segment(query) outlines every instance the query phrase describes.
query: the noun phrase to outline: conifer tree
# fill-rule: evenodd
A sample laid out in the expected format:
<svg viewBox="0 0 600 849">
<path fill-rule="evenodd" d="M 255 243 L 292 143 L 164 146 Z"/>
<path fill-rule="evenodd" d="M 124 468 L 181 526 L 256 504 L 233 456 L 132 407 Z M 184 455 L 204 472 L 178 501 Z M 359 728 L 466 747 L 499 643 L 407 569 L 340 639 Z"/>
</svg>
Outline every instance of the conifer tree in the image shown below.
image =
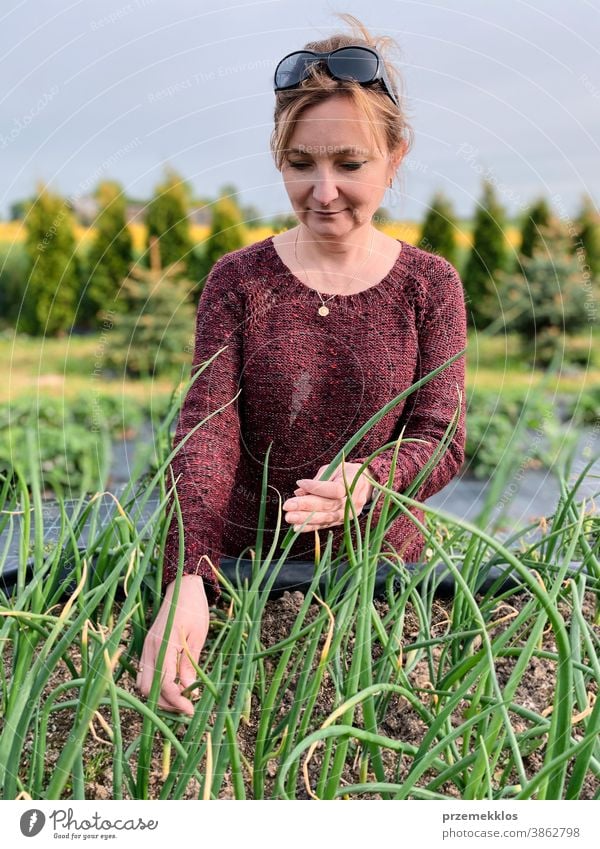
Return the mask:
<svg viewBox="0 0 600 849">
<path fill-rule="evenodd" d="M 505 212 L 496 197 L 493 184 L 486 180 L 483 184 L 483 194 L 474 217 L 473 242 L 463 277 L 467 314 L 471 323 L 481 329 L 482 323 L 489 321 L 481 306 L 493 297 L 497 297 L 495 277 L 498 272 L 505 269 L 507 264 L 506 221 Z"/>
<path fill-rule="evenodd" d="M 212 206 L 212 220 L 211 229 L 204 248 L 202 267 L 202 284 L 216 261 L 225 254 L 243 247 L 246 242 L 246 229 L 243 224 L 241 210 L 229 197 L 220 196 Z"/>
<path fill-rule="evenodd" d="M 574 253 L 579 254 L 582 259 L 582 267 L 588 266 L 590 277 L 597 281 L 600 277 L 600 217 L 591 197 L 587 195 L 582 198 L 580 211 L 575 221 L 576 235 L 573 246 Z"/>
<path fill-rule="evenodd" d="M 96 234 L 87 258 L 87 289 L 83 298 L 85 318 L 91 319 L 93 323 L 100 311 L 123 311 L 126 302 L 120 297 L 120 289 L 122 282 L 127 276 L 134 259 L 131 233 L 126 223 L 126 199 L 119 184 L 108 180 L 100 183 L 95 193 L 100 209 L 95 226 Z"/>
<path fill-rule="evenodd" d="M 162 262 L 166 265 L 181 263 L 178 267 L 182 275 L 187 272 L 189 259 L 193 246 L 188 215 L 191 198 L 191 188 L 174 170 L 169 168 L 162 183 L 157 186 L 153 197 L 148 206 L 145 222 L 147 227 L 147 244 L 148 250 L 153 236 L 159 240 Z"/>
<path fill-rule="evenodd" d="M 23 312 L 17 328 L 33 334 L 62 335 L 72 327 L 80 284 L 80 268 L 75 252 L 74 221 L 67 201 L 41 183 L 37 187 L 36 194 L 27 211 L 24 224 L 26 233 L 24 246 L 27 257 L 27 289 Z"/>
<path fill-rule="evenodd" d="M 551 214 L 551 210 L 545 198 L 540 197 L 531 205 L 524 215 L 521 224 L 521 229 L 519 254 L 524 257 L 531 257 L 533 254 L 534 247 L 540 243 L 540 228 L 547 226 L 550 222 Z"/>
<path fill-rule="evenodd" d="M 418 246 L 424 250 L 435 253 L 445 258 L 455 266 L 457 261 L 456 226 L 454 214 L 451 203 L 442 192 L 437 191 L 433 198 L 424 220 Z"/>
</svg>

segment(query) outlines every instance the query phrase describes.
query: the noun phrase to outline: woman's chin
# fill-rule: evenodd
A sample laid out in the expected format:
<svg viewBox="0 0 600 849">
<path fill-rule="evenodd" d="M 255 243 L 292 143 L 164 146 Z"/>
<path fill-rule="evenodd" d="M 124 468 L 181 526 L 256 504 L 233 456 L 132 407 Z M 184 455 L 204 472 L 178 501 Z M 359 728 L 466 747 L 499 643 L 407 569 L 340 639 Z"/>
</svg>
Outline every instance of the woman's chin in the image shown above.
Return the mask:
<svg viewBox="0 0 600 849">
<path fill-rule="evenodd" d="M 301 219 L 302 224 L 309 229 L 323 234 L 328 232 L 338 234 L 351 230 L 356 224 L 355 220 L 350 214 L 345 211 L 331 215 L 322 215 L 308 211 Z"/>
</svg>

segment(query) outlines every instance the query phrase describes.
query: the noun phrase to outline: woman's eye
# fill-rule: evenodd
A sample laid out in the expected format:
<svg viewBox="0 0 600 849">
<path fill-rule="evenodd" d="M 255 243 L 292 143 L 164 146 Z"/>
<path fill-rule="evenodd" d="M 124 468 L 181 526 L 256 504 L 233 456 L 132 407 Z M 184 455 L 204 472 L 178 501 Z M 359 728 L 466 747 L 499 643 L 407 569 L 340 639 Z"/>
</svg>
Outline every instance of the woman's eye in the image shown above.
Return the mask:
<svg viewBox="0 0 600 849">
<path fill-rule="evenodd" d="M 341 163 L 341 167 L 347 170 L 351 171 L 358 170 L 361 166 L 366 163 L 360 162 L 348 162 L 346 163 Z M 289 162 L 290 167 L 301 170 L 305 168 L 310 167 L 309 163 L 293 162 Z"/>
</svg>

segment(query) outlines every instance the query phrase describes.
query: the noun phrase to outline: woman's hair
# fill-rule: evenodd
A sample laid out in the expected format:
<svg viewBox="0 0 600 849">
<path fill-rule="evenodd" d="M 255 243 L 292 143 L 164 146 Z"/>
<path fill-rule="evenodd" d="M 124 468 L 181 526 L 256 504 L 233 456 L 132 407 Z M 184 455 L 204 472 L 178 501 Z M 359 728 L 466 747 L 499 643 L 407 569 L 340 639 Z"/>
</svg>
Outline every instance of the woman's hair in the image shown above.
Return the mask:
<svg viewBox="0 0 600 849">
<path fill-rule="evenodd" d="M 364 45 L 376 49 L 383 61 L 395 95 L 400 103 L 399 109 L 380 86 L 364 87 L 354 80 L 337 80 L 331 77 L 319 62 L 308 66 L 309 75 L 297 88 L 275 92 L 274 128 L 271 134 L 270 145 L 277 169 L 281 170 L 285 161 L 289 144 L 297 123 L 306 109 L 323 102 L 332 96 L 341 93 L 350 99 L 367 118 L 374 144 L 386 156 L 402 147 L 407 154 L 413 143 L 413 130 L 406 117 L 403 81 L 394 66 L 383 55 L 388 46 L 398 46 L 390 36 L 373 36 L 357 18 L 350 14 L 339 14 L 353 29 L 353 34 L 335 33 L 324 39 L 307 43 L 303 48 L 317 52 L 324 52 L 351 45 Z"/>
</svg>

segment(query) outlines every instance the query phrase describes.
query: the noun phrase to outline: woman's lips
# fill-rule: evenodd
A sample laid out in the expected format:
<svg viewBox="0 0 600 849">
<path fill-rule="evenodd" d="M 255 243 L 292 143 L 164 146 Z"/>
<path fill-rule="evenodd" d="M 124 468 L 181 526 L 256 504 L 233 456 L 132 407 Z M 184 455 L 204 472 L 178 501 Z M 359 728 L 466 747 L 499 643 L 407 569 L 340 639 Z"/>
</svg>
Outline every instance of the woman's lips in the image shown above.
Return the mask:
<svg viewBox="0 0 600 849">
<path fill-rule="evenodd" d="M 323 216 L 328 216 L 338 214 L 345 210 L 341 210 L 333 212 L 327 212 L 315 210 L 310 210 L 317 214 Z"/>
</svg>

